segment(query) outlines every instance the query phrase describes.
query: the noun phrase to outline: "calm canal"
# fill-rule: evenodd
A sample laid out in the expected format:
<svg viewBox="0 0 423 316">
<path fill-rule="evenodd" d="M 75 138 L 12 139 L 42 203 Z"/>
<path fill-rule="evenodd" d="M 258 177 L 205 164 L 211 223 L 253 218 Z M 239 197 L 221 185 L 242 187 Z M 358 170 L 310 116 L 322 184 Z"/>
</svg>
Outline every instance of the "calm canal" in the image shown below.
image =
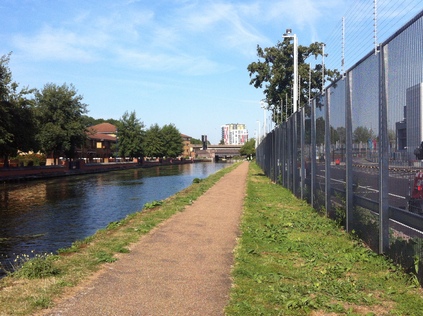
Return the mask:
<svg viewBox="0 0 423 316">
<path fill-rule="evenodd" d="M 119 171 L 25 182 L 18 184 L 5 184 L 0 186 L 0 263 L 7 268 L 12 260 L 19 254 L 29 254 L 33 252 L 38 254 L 54 252 L 61 248 L 69 247 L 74 241 L 83 239 L 95 233 L 98 229 L 106 227 L 110 222 L 122 219 L 127 215 L 141 210 L 144 204 L 156 200 L 162 200 L 178 192 L 192 184 L 193 178 L 205 178 L 228 165 L 224 163 L 196 163 L 190 164 Z"/>
</svg>

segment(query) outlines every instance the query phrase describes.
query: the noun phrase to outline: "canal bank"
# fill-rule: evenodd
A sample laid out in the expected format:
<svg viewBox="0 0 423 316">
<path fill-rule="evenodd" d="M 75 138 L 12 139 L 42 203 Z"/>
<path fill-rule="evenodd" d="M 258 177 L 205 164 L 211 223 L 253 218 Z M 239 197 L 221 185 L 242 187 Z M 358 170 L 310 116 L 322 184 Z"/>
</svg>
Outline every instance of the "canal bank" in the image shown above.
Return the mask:
<svg viewBox="0 0 423 316">
<path fill-rule="evenodd" d="M 146 203 L 163 200 L 190 186 L 195 178 L 202 179 L 229 165 L 222 163 L 191 163 L 193 164 L 152 165 L 148 168 L 136 168 L 89 174 L 76 174 L 72 176 L 38 179 L 13 183 L 6 183 L 0 186 L 0 264 L 4 269 L 11 270 L 15 259 L 24 255 L 32 256 L 37 254 L 55 252 L 59 249 L 68 247 L 74 242 L 85 238 L 104 228 L 111 222 L 119 221 L 130 214 L 140 211 Z M 0 269 L 0 277 L 5 276 Z"/>
<path fill-rule="evenodd" d="M 82 160 L 72 161 L 62 161 L 60 165 L 42 166 L 18 167 L 4 168 L 0 168 L 0 183 L 34 180 L 67 176 L 85 174 L 89 174 L 105 172 L 138 168 L 148 168 L 162 166 L 188 164 L 194 163 L 194 161 L 190 159 L 159 159 L 140 162 L 120 162 L 98 163 L 86 163 Z"/>
</svg>

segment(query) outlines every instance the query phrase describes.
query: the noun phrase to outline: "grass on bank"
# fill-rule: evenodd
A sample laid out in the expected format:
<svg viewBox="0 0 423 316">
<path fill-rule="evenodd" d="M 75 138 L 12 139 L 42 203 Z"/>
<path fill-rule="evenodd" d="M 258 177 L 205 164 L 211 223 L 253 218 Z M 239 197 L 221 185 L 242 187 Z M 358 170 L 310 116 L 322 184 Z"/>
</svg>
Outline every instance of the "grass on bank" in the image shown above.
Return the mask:
<svg viewBox="0 0 423 316">
<path fill-rule="evenodd" d="M 234 284 L 231 290 L 230 302 L 225 310 L 228 315 L 423 315 L 423 301 L 421 288 L 414 282 L 412 277 L 405 274 L 388 260 L 363 246 L 361 242 L 346 233 L 332 221 L 319 215 L 305 202 L 297 199 L 287 190 L 278 185 L 272 184 L 256 164 L 250 163 L 247 191 L 241 228 L 242 233 L 236 252 L 235 265 L 233 271 Z"/>
<path fill-rule="evenodd" d="M 71 247 L 60 250 L 57 255 L 49 255 L 45 254 L 37 256 L 32 260 L 24 260 L 22 267 L 12 274 L 0 280 L 0 315 L 28 315 L 33 314 L 43 309 L 53 306 L 55 300 L 68 293 L 76 286 L 88 278 L 101 268 L 103 264 L 118 260 L 116 254 L 129 252 L 129 246 L 160 223 L 169 218 L 174 214 L 183 210 L 217 182 L 222 177 L 234 169 L 239 164 L 231 165 L 200 181 L 196 179 L 190 187 L 163 201 L 154 201 L 145 205 L 143 211 L 132 214 L 120 221 L 110 223 L 106 228 L 100 230 L 93 235 L 83 240 L 73 243 Z"/>
</svg>

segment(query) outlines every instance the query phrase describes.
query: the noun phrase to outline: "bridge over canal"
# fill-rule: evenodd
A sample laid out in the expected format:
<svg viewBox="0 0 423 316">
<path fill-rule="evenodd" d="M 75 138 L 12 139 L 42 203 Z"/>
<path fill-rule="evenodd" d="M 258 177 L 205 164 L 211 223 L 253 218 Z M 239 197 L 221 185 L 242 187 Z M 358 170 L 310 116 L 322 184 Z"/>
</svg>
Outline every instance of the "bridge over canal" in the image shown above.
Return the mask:
<svg viewBox="0 0 423 316">
<path fill-rule="evenodd" d="M 208 145 L 206 150 L 202 148 L 204 147 L 200 144 L 196 145 L 192 145 L 192 150 L 195 154 L 195 157 L 199 159 L 211 159 L 215 160 L 232 158 L 236 156 L 240 156 L 240 149 L 243 145 Z"/>
</svg>

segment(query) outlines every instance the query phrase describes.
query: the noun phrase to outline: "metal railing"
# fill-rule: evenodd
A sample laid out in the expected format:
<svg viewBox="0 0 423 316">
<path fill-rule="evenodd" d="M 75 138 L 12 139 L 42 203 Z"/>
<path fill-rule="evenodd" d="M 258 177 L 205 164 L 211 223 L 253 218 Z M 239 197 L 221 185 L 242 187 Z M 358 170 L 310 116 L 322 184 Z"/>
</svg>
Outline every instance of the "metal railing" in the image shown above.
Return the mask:
<svg viewBox="0 0 423 316">
<path fill-rule="evenodd" d="M 287 120 L 273 129 L 259 144 L 256 151 L 257 163 L 271 179 L 289 189 L 298 197 L 306 200 L 316 209 L 341 222 L 349 233 L 353 231 L 367 243 L 374 251 L 388 255 L 404 266 L 413 266 L 416 255 L 422 262 L 423 216 L 409 207 L 410 190 L 416 172 L 423 169 L 423 165 L 415 158 L 414 151 L 423 140 L 423 11 L 380 45 L 377 52 L 372 51 L 347 71 L 343 78 L 327 87 L 323 94 L 312 100 Z M 409 256 L 403 256 L 404 249 L 408 249 Z"/>
</svg>

